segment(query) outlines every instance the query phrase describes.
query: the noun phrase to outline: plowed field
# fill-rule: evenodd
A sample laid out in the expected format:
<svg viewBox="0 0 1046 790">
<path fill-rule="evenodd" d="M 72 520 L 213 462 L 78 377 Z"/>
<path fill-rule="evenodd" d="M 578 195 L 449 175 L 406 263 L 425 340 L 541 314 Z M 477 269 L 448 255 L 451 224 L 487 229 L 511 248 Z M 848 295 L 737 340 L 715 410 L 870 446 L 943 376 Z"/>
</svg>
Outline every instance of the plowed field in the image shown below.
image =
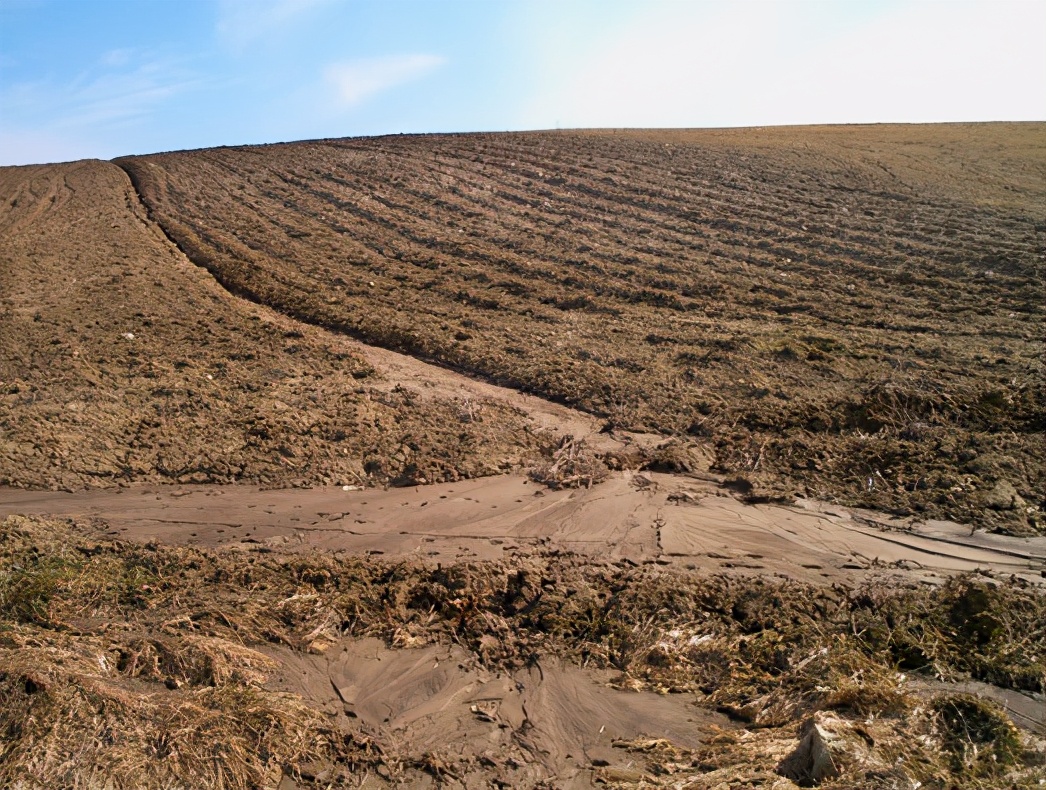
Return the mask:
<svg viewBox="0 0 1046 790">
<path fill-rule="evenodd" d="M 0 169 L 0 786 L 11 787 L 215 788 L 446 787 L 1039 787 L 1046 778 L 1046 540 L 1042 514 L 1046 492 L 1043 372 L 1046 124 L 668 132 L 571 132 L 336 140 Z"/>
<path fill-rule="evenodd" d="M 754 499 L 811 496 L 916 516 L 940 516 L 1016 532 L 1042 528 L 1044 466 L 1043 335 L 1046 226 L 1046 128 L 1041 123 L 915 127 L 894 126 L 685 132 L 571 132 L 352 139 L 177 153 L 118 160 L 169 237 L 229 289 L 288 316 L 584 409 L 619 427 L 653 431 L 706 445 L 723 471 Z"/>
<path fill-rule="evenodd" d="M 494 473 L 517 465 L 543 443 L 515 407 L 409 392 L 381 376 L 345 338 L 298 323 L 229 295 L 205 272 L 190 263 L 147 218 L 125 174 L 111 163 L 90 162 L 0 170 L 0 484 L 71 490 L 137 481 L 214 483 L 247 480 L 268 485 L 321 484 L 354 485 L 369 480 L 440 480 Z"/>
</svg>

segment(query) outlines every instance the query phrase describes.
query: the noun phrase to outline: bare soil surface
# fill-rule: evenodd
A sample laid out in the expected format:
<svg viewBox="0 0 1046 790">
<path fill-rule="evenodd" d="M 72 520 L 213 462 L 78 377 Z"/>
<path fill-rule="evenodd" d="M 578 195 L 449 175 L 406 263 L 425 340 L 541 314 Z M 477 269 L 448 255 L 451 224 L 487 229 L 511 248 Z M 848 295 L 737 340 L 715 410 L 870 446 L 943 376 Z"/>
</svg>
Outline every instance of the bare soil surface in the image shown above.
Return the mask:
<svg viewBox="0 0 1046 790">
<path fill-rule="evenodd" d="M 1039 529 L 1044 477 L 1043 337 L 1046 236 L 1046 129 L 1041 123 L 714 131 L 541 133 L 377 138 L 187 152 L 116 160 L 130 174 L 153 216 L 185 252 L 233 291 L 293 317 L 581 408 L 615 425 L 703 441 L 719 471 L 746 479 L 755 498 L 803 496 L 1020 532 Z"/>
<path fill-rule="evenodd" d="M 489 560 L 432 561 L 409 555 L 382 556 L 243 541 L 211 548 L 120 539 L 114 525 L 97 518 L 54 519 L 15 515 L 0 523 L 0 776 L 10 786 L 301 788 L 358 787 L 651 787 L 808 786 L 813 775 L 823 787 L 1035 787 L 1046 775 L 1043 712 L 1046 706 L 1046 600 L 1041 589 L 1004 567 L 957 575 L 917 568 L 840 569 L 831 584 L 724 564 L 717 573 L 566 551 L 554 544 Z"/>
<path fill-rule="evenodd" d="M 402 479 L 408 483 L 492 474 L 518 466 L 556 438 L 536 436 L 538 429 L 517 406 L 445 387 L 413 386 L 410 377 L 383 379 L 357 343 L 230 296 L 207 273 L 190 263 L 147 218 L 124 172 L 110 163 L 90 162 L 0 170 L 0 482 L 31 488 L 76 490 L 131 481 L 208 482 L 252 481 L 268 485 L 343 484 Z"/>
<path fill-rule="evenodd" d="M 612 687 L 613 671 L 587 671 L 551 656 L 527 668 L 501 673 L 481 666 L 470 652 L 454 645 L 390 649 L 380 639 L 368 638 L 334 645 L 322 656 L 275 651 L 294 680 L 276 680 L 274 687 L 291 690 L 327 710 L 333 719 L 343 718 L 347 729 L 367 733 L 382 733 L 404 745 L 398 756 L 405 762 L 421 764 L 428 755 L 440 755 L 432 770 L 438 774 L 442 763 L 446 779 L 469 780 L 458 774 L 461 765 L 476 761 L 475 777 L 488 786 L 492 780 L 513 787 L 533 786 L 550 777 L 562 788 L 590 788 L 600 766 L 626 770 L 636 762 L 619 744 L 651 739 L 651 732 L 685 749 L 697 749 L 715 729 L 733 728 L 727 716 L 697 708 L 695 694 L 657 695 Z"/>
<path fill-rule="evenodd" d="M 1046 124 L 703 131 L 570 132 L 333 140 L 0 169 L 0 785 L 28 787 L 214 788 L 447 787 L 1037 787 L 1046 777 L 1046 571 L 1043 366 Z"/>
<path fill-rule="evenodd" d="M 1012 575 L 1034 585 L 1046 584 L 1046 537 L 1015 537 L 979 532 L 949 521 L 914 522 L 807 500 L 791 505 L 742 503 L 719 484 L 687 476 L 653 473 L 617 473 L 591 489 L 549 490 L 520 475 L 511 475 L 410 488 L 344 491 L 340 488 L 267 490 L 246 486 L 135 486 L 116 490 L 73 493 L 35 492 L 0 489 L 0 515 L 29 514 L 104 522 L 113 537 L 140 542 L 173 542 L 206 547 L 264 548 L 283 551 L 338 550 L 391 561 L 412 560 L 447 563 L 509 560 L 544 551 L 566 552 L 591 561 L 600 559 L 748 576 L 770 576 L 807 582 L 856 584 L 870 578 L 940 581 L 955 573 L 981 571 Z"/>
</svg>

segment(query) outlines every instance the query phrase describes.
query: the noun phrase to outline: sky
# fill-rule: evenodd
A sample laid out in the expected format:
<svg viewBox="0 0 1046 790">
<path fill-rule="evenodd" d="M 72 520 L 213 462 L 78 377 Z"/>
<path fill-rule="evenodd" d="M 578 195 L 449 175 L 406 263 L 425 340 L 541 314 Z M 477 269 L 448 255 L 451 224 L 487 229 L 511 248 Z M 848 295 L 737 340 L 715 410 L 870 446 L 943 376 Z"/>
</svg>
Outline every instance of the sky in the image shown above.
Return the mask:
<svg viewBox="0 0 1046 790">
<path fill-rule="evenodd" d="M 1046 0 L 0 0 L 0 165 L 52 162 L 214 146 L 377 134 L 608 127 L 715 127 L 795 124 L 1046 120 Z"/>
</svg>

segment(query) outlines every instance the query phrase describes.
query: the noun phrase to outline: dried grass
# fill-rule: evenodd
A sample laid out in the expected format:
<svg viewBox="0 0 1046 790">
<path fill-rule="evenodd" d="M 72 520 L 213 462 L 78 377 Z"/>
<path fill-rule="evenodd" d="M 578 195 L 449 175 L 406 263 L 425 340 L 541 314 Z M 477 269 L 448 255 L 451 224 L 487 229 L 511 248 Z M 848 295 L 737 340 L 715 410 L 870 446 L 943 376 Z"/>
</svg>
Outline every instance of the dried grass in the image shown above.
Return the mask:
<svg viewBox="0 0 1046 790">
<path fill-rule="evenodd" d="M 539 465 L 530 471 L 529 476 L 534 481 L 554 489 L 589 487 L 606 479 L 609 472 L 607 465 L 593 453 L 583 440 L 569 436 L 564 438 L 560 446 L 553 454 L 550 462 Z"/>
<path fill-rule="evenodd" d="M 254 684 L 230 682 L 180 691 L 128 683 L 118 668 L 119 653 L 104 639 L 55 638 L 38 645 L 0 650 L 0 730 L 7 734 L 0 746 L 0 782 L 3 786 L 92 788 L 201 787 L 242 790 L 278 781 L 283 767 L 325 757 L 340 748 L 341 736 L 317 713 L 296 696 L 265 691 Z"/>
<path fill-rule="evenodd" d="M 798 723 L 828 710 L 860 741 L 859 727 L 875 744 L 875 759 L 906 760 L 896 779 L 962 783 L 974 763 L 983 786 L 1042 774 L 1026 746 L 1015 749 L 1004 714 L 977 714 L 991 725 L 955 730 L 946 704 L 913 693 L 908 676 L 921 671 L 944 678 L 978 678 L 1011 688 L 1040 689 L 1046 656 L 1046 596 L 1038 589 L 976 576 L 954 578 L 939 588 L 889 586 L 872 582 L 858 589 L 698 574 L 625 564 L 583 564 L 573 556 L 533 555 L 505 563 L 462 563 L 446 567 L 321 554 L 284 555 L 128 544 L 85 538 L 89 525 L 11 517 L 0 526 L 0 652 L 0 784 L 23 781 L 26 786 L 249 787 L 310 761 L 348 766 L 401 759 L 343 737 L 299 698 L 264 690 L 265 678 L 278 667 L 259 648 L 269 642 L 316 650 L 344 637 L 379 636 L 395 647 L 455 641 L 494 669 L 522 668 L 551 653 L 583 665 L 617 669 L 617 686 L 638 690 L 685 691 L 729 715 L 744 729 L 711 741 L 699 754 L 669 756 L 654 748 L 636 752 L 656 780 L 703 788 L 706 775 L 767 782 L 794 743 Z M 870 762 L 843 775 L 849 786 L 872 786 Z M 442 761 L 439 776 L 459 775 L 459 766 Z"/>
</svg>

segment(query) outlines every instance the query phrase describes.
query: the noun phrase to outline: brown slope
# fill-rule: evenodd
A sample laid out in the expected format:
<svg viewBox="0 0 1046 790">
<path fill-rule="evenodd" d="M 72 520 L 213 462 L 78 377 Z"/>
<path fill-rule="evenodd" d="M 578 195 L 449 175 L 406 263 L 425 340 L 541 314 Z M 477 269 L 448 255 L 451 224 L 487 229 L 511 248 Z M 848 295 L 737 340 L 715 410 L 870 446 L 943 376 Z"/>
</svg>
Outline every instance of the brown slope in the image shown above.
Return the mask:
<svg viewBox="0 0 1046 790">
<path fill-rule="evenodd" d="M 494 472 L 514 464 L 538 443 L 522 414 L 504 404 L 465 404 L 447 392 L 430 399 L 381 379 L 351 343 L 314 327 L 298 326 L 280 316 L 232 297 L 183 256 L 147 218 L 125 173 L 111 163 L 86 161 L 62 165 L 0 169 L 0 484 L 44 488 L 78 488 L 132 480 L 218 482 L 248 480 L 273 485 L 308 483 L 351 484 L 367 479 L 449 479 Z"/>
<path fill-rule="evenodd" d="M 1040 123 L 917 127 L 864 127 L 715 131 L 548 133 L 377 138 L 196 151 L 119 160 L 168 234 L 227 287 L 294 317 L 582 407 L 616 424 L 698 436 L 714 448 L 720 469 L 743 476 L 763 495 L 810 495 L 905 513 L 939 515 L 1017 531 L 1041 526 L 1044 472 L 1042 376 L 1043 250 L 1046 245 L 1046 127 Z"/>
</svg>

